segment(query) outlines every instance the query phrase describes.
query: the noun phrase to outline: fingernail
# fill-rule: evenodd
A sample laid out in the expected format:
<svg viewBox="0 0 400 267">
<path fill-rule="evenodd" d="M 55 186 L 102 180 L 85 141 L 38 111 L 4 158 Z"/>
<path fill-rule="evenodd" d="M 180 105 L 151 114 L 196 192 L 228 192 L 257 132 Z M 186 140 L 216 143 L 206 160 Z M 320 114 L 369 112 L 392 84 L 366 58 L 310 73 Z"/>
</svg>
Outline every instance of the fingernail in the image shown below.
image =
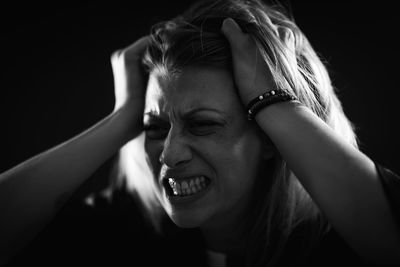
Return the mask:
<svg viewBox="0 0 400 267">
<path fill-rule="evenodd" d="M 229 26 L 227 27 L 232 27 L 232 26 L 234 23 L 233 19 L 228 17 L 229 18 L 224 19 L 223 23 L 223 27 Z"/>
<path fill-rule="evenodd" d="M 236 31 L 242 32 L 242 30 L 238 24 L 237 24 L 235 20 L 229 17 L 230 18 L 226 18 L 223 23 L 223 27 L 227 27 L 229 29 L 234 29 L 232 30 Z"/>
</svg>

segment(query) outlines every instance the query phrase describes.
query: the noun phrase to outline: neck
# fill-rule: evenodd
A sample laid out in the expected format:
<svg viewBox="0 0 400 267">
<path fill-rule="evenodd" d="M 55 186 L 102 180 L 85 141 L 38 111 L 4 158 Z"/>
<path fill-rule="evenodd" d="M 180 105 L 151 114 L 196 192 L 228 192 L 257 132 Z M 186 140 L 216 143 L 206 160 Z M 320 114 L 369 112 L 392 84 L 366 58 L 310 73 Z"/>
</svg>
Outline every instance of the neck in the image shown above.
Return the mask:
<svg viewBox="0 0 400 267">
<path fill-rule="evenodd" d="M 247 237 L 249 232 L 245 220 L 242 219 L 246 217 L 241 214 L 237 214 L 234 218 L 226 216 L 221 216 L 221 219 L 208 224 L 200 228 L 202 234 L 205 241 L 206 246 L 211 250 L 228 254 L 229 253 L 237 253 L 242 251 Z"/>
<path fill-rule="evenodd" d="M 242 234 L 239 235 L 237 231 L 228 231 L 220 229 L 214 229 L 208 228 L 206 229 L 201 229 L 207 248 L 213 251 L 224 253 L 229 254 L 227 253 L 232 253 L 239 252 L 243 243 L 244 239 Z"/>
</svg>

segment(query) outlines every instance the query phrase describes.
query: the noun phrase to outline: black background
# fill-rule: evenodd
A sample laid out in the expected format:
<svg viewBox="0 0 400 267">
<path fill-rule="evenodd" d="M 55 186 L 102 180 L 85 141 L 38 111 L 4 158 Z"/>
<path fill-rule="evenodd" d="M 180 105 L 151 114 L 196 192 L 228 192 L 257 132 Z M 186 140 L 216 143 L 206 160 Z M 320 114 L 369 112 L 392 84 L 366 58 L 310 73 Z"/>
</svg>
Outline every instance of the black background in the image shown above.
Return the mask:
<svg viewBox="0 0 400 267">
<path fill-rule="evenodd" d="M 86 129 L 110 113 L 113 106 L 113 80 L 109 57 L 114 50 L 127 46 L 139 37 L 146 34 L 153 23 L 173 17 L 184 10 L 192 1 L 148 1 L 136 2 L 132 1 L 130 6 L 114 6 L 109 3 L 78 5 L 14 5 L 1 8 L 0 60 L 1 68 L 0 84 L 1 148 L 0 172 L 8 169 L 20 162 L 61 142 L 66 140 Z M 347 115 L 356 125 L 362 151 L 376 161 L 400 174 L 400 167 L 397 163 L 400 131 L 398 127 L 399 91 L 398 80 L 400 75 L 398 65 L 400 61 L 398 12 L 394 5 L 340 5 L 338 1 L 311 3 L 307 1 L 285 1 L 286 5 L 290 5 L 296 21 L 308 37 L 315 50 L 327 61 L 329 70 Z"/>
</svg>

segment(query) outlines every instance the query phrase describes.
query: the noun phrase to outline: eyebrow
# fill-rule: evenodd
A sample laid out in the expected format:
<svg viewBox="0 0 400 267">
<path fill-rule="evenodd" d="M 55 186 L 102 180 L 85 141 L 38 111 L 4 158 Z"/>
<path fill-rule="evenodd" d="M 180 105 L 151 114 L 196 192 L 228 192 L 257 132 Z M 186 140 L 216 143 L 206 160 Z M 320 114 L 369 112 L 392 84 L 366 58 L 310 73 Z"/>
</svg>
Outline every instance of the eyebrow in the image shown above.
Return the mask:
<svg viewBox="0 0 400 267">
<path fill-rule="evenodd" d="M 180 114 L 183 118 L 192 116 L 194 114 L 200 112 L 209 111 L 217 113 L 223 116 L 227 116 L 228 115 L 224 112 L 220 110 L 212 108 L 194 108 L 183 114 Z"/>
<path fill-rule="evenodd" d="M 204 112 L 212 112 L 217 113 L 222 116 L 227 117 L 228 117 L 228 114 L 225 112 L 214 108 L 210 108 L 200 107 L 199 108 L 195 108 L 183 113 L 184 112 L 179 113 L 180 117 L 185 118 L 187 118 L 194 115 L 195 113 Z M 154 111 L 150 111 L 143 114 L 146 115 L 153 117 L 158 117 L 155 113 L 154 115 Z"/>
</svg>

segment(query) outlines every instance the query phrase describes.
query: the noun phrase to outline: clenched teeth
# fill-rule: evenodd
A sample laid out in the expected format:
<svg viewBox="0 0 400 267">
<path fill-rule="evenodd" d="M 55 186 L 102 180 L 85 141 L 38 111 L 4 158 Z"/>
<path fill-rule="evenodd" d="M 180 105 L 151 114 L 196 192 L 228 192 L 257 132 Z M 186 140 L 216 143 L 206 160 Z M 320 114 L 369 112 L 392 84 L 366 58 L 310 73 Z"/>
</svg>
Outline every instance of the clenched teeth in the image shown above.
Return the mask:
<svg viewBox="0 0 400 267">
<path fill-rule="evenodd" d="M 172 190 L 174 196 L 186 196 L 194 194 L 201 191 L 205 189 L 208 185 L 204 176 L 199 176 L 197 177 L 189 178 L 182 181 L 175 180 L 174 178 L 170 178 L 168 179 L 168 183 L 170 186 Z"/>
</svg>

